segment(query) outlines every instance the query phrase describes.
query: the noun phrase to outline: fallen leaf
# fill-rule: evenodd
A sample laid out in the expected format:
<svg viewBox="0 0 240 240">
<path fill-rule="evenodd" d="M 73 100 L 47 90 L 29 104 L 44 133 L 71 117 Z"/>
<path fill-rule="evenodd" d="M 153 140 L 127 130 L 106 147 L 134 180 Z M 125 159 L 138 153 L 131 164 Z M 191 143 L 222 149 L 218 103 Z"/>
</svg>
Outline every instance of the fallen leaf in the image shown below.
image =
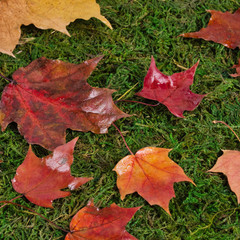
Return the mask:
<svg viewBox="0 0 240 240">
<path fill-rule="evenodd" d="M 0 118 L 3 132 L 9 123 L 13 121 L 18 124 L 19 131 L 30 144 L 38 144 L 47 149 L 52 150 L 58 146 L 65 143 L 65 133 L 67 128 L 80 131 L 91 131 L 94 133 L 106 133 L 110 125 L 115 121 L 123 117 L 129 116 L 116 107 L 111 96 L 114 90 L 91 87 L 86 81 L 102 57 L 98 57 L 77 65 L 63 62 L 58 60 L 49 60 L 43 57 L 34 61 L 26 67 L 18 69 L 13 75 L 14 81 L 6 86 L 2 94 L 0 116 Z"/>
<path fill-rule="evenodd" d="M 125 229 L 125 225 L 130 221 L 133 216 L 141 207 L 129 208 L 122 208 L 113 203 L 110 207 L 103 208 L 101 210 L 94 206 L 93 200 L 87 204 L 87 206 L 78 211 L 78 212 L 73 218 L 70 224 L 70 232 L 66 235 L 65 240 L 78 240 L 82 239 L 101 240 L 138 240 L 128 233 Z"/>
<path fill-rule="evenodd" d="M 64 0 L 4 0 L 0 2 L 0 52 L 14 56 L 12 52 L 19 40 L 21 33 L 20 25 L 26 25 L 33 24 L 37 27 L 43 29 L 54 29 L 70 36 L 66 28 L 69 23 L 74 21 L 79 18 L 86 20 L 88 20 L 93 17 L 97 18 L 111 28 L 111 24 L 109 22 L 105 17 L 100 14 L 100 8 L 96 1 L 97 0 L 72 0 L 68 1 Z"/>
<path fill-rule="evenodd" d="M 233 66 L 232 68 L 236 68 L 237 73 L 235 74 L 230 74 L 230 76 L 235 77 L 239 77 L 240 75 L 240 57 L 239 59 L 238 62 L 239 60 L 238 64 Z"/>
<path fill-rule="evenodd" d="M 184 72 L 176 73 L 170 76 L 165 75 L 158 70 L 156 66 L 154 58 L 152 56 L 151 64 L 147 74 L 144 80 L 144 85 L 142 90 L 138 93 L 136 95 L 149 99 L 158 101 L 163 104 L 168 108 L 171 113 L 178 117 L 184 117 L 183 114 L 184 110 L 192 111 L 198 106 L 202 99 L 205 95 L 196 94 L 190 91 L 189 86 L 193 84 L 193 80 L 196 69 L 198 65 L 198 62 L 192 67 Z"/>
<path fill-rule="evenodd" d="M 221 150 L 223 151 L 223 155 L 220 157 L 218 159 L 216 163 L 213 168 L 208 171 L 209 172 L 220 172 L 226 175 L 231 189 L 236 195 L 237 196 L 238 204 L 240 203 L 240 184 L 239 186 L 240 178 L 240 173 L 239 175 L 240 169 L 240 152 L 235 150 Z"/>
<path fill-rule="evenodd" d="M 78 139 L 77 137 L 71 141 L 63 145 L 56 148 L 51 155 L 46 156 L 48 157 L 39 158 L 34 154 L 30 146 L 26 157 L 24 161 L 18 168 L 15 176 L 12 180 L 12 184 L 14 189 L 19 193 L 23 194 L 29 201 L 39 206 L 48 207 L 52 208 L 52 201 L 58 198 L 62 198 L 71 195 L 71 193 L 62 191 L 59 190 L 67 187 L 71 190 L 77 189 L 83 184 L 87 182 L 93 178 L 79 177 L 79 178 L 71 176 L 70 168 L 73 162 L 73 155 L 74 147 Z"/>
<path fill-rule="evenodd" d="M 211 17 L 207 27 L 206 28 L 202 28 L 201 30 L 197 32 L 186 33 L 179 35 L 181 36 L 189 38 L 201 38 L 208 41 L 213 41 L 221 44 L 229 48 L 233 49 L 240 46 L 240 7 L 233 15 L 229 12 L 224 12 L 213 10 L 208 10 L 206 11 L 211 13 Z"/>
<path fill-rule="evenodd" d="M 113 170 L 117 172 L 117 185 L 120 192 L 121 197 L 122 201 L 128 193 L 129 194 L 136 192 L 152 205 L 156 204 L 162 207 L 166 212 L 170 214 L 169 209 L 169 202 L 175 195 L 173 185 L 176 182 L 184 181 L 188 181 L 194 184 L 192 180 L 185 175 L 181 167 L 179 166 L 168 157 L 168 153 L 172 150 L 170 149 L 151 147 L 147 147 L 140 150 L 134 155 L 129 155 L 124 158 L 120 161 L 118 163 Z"/>
</svg>

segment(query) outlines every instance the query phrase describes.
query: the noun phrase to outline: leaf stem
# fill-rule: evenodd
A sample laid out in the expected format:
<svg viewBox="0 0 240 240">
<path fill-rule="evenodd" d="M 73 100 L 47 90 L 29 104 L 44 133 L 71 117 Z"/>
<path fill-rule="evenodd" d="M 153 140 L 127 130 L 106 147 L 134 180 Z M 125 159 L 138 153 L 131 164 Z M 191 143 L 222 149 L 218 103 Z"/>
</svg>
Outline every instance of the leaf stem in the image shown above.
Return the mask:
<svg viewBox="0 0 240 240">
<path fill-rule="evenodd" d="M 0 73 L 0 77 L 4 79 L 8 82 L 13 82 L 13 80 L 8 78 Z"/>
<path fill-rule="evenodd" d="M 127 144 L 127 143 L 122 133 L 118 127 L 113 123 L 111 124 L 114 126 L 121 136 L 123 140 L 126 147 L 132 156 L 133 154 L 134 156 L 133 152 L 132 152 Z"/>
<path fill-rule="evenodd" d="M 9 201 L 3 200 L 5 201 L 0 201 L 0 203 L 2 203 L 11 204 L 16 206 L 21 207 L 28 210 L 29 211 L 30 211 L 42 218 L 47 221 L 55 227 L 67 233 L 68 233 L 70 232 L 62 228 L 50 220 L 45 217 L 39 213 L 29 208 L 19 204 L 12 202 L 11 200 Z"/>
<path fill-rule="evenodd" d="M 12 199 L 11 199 L 7 201 L 11 201 L 12 203 L 12 201 L 17 199 L 23 197 L 23 195 L 20 195 L 16 197 Z M 6 203 L 4 204 L 0 207 L 0 209 L 7 205 L 9 203 Z"/>
<path fill-rule="evenodd" d="M 115 103 L 120 102 L 127 102 L 138 103 L 143 105 L 150 106 L 154 107 L 159 105 L 161 103 L 153 104 L 149 104 L 137 101 L 129 100 L 118 100 L 116 101 L 115 102 Z"/>
<path fill-rule="evenodd" d="M 221 123 L 228 127 L 234 134 L 237 138 L 240 143 L 240 138 L 239 137 L 235 132 L 228 124 L 223 121 L 219 121 L 215 120 L 213 122 L 214 124 L 219 123 Z"/>
</svg>

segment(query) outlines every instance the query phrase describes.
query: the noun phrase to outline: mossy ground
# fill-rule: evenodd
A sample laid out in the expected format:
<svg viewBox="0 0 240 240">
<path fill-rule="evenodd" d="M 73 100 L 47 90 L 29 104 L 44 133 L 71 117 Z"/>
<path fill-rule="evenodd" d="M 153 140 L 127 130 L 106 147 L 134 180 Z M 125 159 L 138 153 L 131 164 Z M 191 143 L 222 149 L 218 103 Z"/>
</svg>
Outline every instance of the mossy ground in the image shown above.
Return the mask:
<svg viewBox="0 0 240 240">
<path fill-rule="evenodd" d="M 239 134 L 240 118 L 239 78 L 232 78 L 228 75 L 234 71 L 231 67 L 237 63 L 240 53 L 239 49 L 232 50 L 216 43 L 193 39 L 178 37 L 181 33 L 196 31 L 207 25 L 211 15 L 205 11 L 211 9 L 234 12 L 240 5 L 239 0 L 149 0 L 101 0 L 102 14 L 108 18 L 114 29 L 112 31 L 95 18 L 88 21 L 78 20 L 68 26 L 71 37 L 52 30 L 40 30 L 31 25 L 22 27 L 22 40 L 32 38 L 32 41 L 17 46 L 14 52 L 16 59 L 0 53 L 0 72 L 11 79 L 12 73 L 20 67 L 26 66 L 32 61 L 42 56 L 52 59 L 58 59 L 74 63 L 80 63 L 92 57 L 104 54 L 105 56 L 88 81 L 92 86 L 109 88 L 118 90 L 113 96 L 115 101 L 134 86 L 135 86 L 123 99 L 146 101 L 148 104 L 153 102 L 134 96 L 141 88 L 153 54 L 159 70 L 169 75 L 183 70 L 178 66 L 191 67 L 200 59 L 200 63 L 191 90 L 199 94 L 208 94 L 195 111 L 184 113 L 184 120 L 173 116 L 164 105 L 149 107 L 132 103 L 118 102 L 119 108 L 134 116 L 115 122 L 123 133 L 130 148 L 134 152 L 144 147 L 151 146 L 173 148 L 170 157 L 183 168 L 188 177 L 193 179 L 197 186 L 185 182 L 174 184 L 176 196 L 170 203 L 171 217 L 159 206 L 151 206 L 136 193 L 129 195 L 122 202 L 116 185 L 116 174 L 112 170 L 118 161 L 129 154 L 120 136 L 114 127 L 110 127 L 108 134 L 100 135 L 67 130 L 67 141 L 79 135 L 74 155 L 75 161 L 72 167 L 72 175 L 77 176 L 91 176 L 95 179 L 86 184 L 79 190 L 72 192 L 72 196 L 54 201 L 54 209 L 48 209 L 36 206 L 24 198 L 15 201 L 35 210 L 62 227 L 67 229 L 74 214 L 92 198 L 97 206 L 106 207 L 114 202 L 122 207 L 143 206 L 127 226 L 127 231 L 140 240 L 189 240 L 200 239 L 233 240 L 240 239 L 240 211 L 235 194 L 231 191 L 224 175 L 207 173 L 222 153 L 221 149 L 240 150 L 240 144 L 230 130 L 223 125 L 213 125 L 212 120 L 224 120 Z M 65 233 L 53 227 L 46 221 L 30 212 L 15 206 L 10 205 L 0 209 L 0 239 L 64 239 Z M 18 195 L 12 187 L 11 182 L 17 168 L 23 161 L 28 149 L 28 144 L 18 132 L 16 124 L 12 122 L 5 131 L 0 133 L 0 159 L 4 161 L 0 165 L 0 200 L 9 200 Z M 38 156 L 48 155 L 47 151 L 36 145 L 33 149 Z M 2 78 L 0 84 L 1 92 L 8 83 Z"/>
</svg>

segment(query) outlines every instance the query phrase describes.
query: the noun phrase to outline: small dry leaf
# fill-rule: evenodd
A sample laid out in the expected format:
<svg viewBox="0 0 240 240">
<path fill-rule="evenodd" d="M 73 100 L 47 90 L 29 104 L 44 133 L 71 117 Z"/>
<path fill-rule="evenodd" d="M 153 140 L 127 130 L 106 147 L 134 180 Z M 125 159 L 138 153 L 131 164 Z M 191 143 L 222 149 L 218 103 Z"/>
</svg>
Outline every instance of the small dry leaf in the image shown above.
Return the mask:
<svg viewBox="0 0 240 240">
<path fill-rule="evenodd" d="M 232 74 L 230 74 L 230 76 L 235 77 L 239 77 L 240 75 L 240 59 L 239 57 L 238 64 L 235 65 L 231 68 L 235 68 L 237 72 L 238 73 Z"/>
</svg>

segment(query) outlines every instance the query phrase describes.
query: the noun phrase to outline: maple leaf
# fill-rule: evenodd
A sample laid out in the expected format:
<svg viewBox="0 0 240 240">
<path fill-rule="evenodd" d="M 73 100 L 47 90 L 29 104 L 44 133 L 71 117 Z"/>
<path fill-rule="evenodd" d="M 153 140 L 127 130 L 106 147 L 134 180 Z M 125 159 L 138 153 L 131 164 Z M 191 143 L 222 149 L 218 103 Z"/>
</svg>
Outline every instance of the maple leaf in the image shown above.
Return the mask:
<svg viewBox="0 0 240 240">
<path fill-rule="evenodd" d="M 73 162 L 73 155 L 74 147 L 78 139 L 77 137 L 71 141 L 63 145 L 56 148 L 51 155 L 46 156 L 48 157 L 39 158 L 34 154 L 30 146 L 26 157 L 24 161 L 18 168 L 15 176 L 12 180 L 12 184 L 14 189 L 19 193 L 23 194 L 29 201 L 39 206 L 48 207 L 52 208 L 52 202 L 54 199 L 61 198 L 71 195 L 72 193 L 59 190 L 67 187 L 71 190 L 76 189 L 93 178 L 79 177 L 79 178 L 71 176 L 70 168 Z"/>
<path fill-rule="evenodd" d="M 111 28 L 111 24 L 109 22 L 105 17 L 100 14 L 100 8 L 96 1 L 97 0 L 73 0 L 69 1 L 63 0 L 5 0 L 0 2 L 0 52 L 14 56 L 12 52 L 19 40 L 21 33 L 21 25 L 26 25 L 33 24 L 37 27 L 43 29 L 47 29 L 51 28 L 61 32 L 70 36 L 66 28 L 69 23 L 72 22 L 78 18 L 81 18 L 88 21 L 92 17 L 97 18 Z"/>
<path fill-rule="evenodd" d="M 147 147 L 140 150 L 134 155 L 129 155 L 122 159 L 118 163 L 113 170 L 117 172 L 117 185 L 120 192 L 121 197 L 122 201 L 128 193 L 129 194 L 136 192 L 152 205 L 156 204 L 162 207 L 166 212 L 170 214 L 169 209 L 169 202 L 175 195 L 173 185 L 173 183 L 183 181 L 188 181 L 194 184 L 192 180 L 185 175 L 181 167 L 179 166 L 168 157 L 168 153 L 172 150 L 170 149 L 151 147 Z"/>
<path fill-rule="evenodd" d="M 235 150 L 221 150 L 223 151 L 223 155 L 220 157 L 218 159 L 216 163 L 213 168 L 208 171 L 209 172 L 220 172 L 226 175 L 231 189 L 236 195 L 237 196 L 238 204 L 240 203 L 240 184 L 239 186 L 240 178 L 240 173 L 239 175 L 240 169 L 240 152 Z"/>
<path fill-rule="evenodd" d="M 208 41 L 213 41 L 221 44 L 229 48 L 233 49 L 237 47 L 240 47 L 240 8 L 233 14 L 229 13 L 231 12 L 226 12 L 224 13 L 220 11 L 212 10 L 208 10 L 206 11 L 211 13 L 211 17 L 207 27 L 206 28 L 202 28 L 201 30 L 197 32 L 186 33 L 179 35 L 181 36 L 189 38 L 201 38 Z"/>
<path fill-rule="evenodd" d="M 237 73 L 233 74 L 230 74 L 230 76 L 235 77 L 239 77 L 240 75 L 240 58 L 238 61 L 238 64 L 233 66 L 232 68 L 236 68 Z"/>
<path fill-rule="evenodd" d="M 122 208 L 113 203 L 110 207 L 107 207 L 100 210 L 96 207 L 94 205 L 93 201 L 90 201 L 87 206 L 78 211 L 78 212 L 73 218 L 70 224 L 70 232 L 66 235 L 65 240 L 78 240 L 82 239 L 101 240 L 138 240 L 128 233 L 125 229 L 125 225 L 130 221 L 133 216 L 141 207 L 129 208 Z"/>
<path fill-rule="evenodd" d="M 91 131 L 95 133 L 106 133 L 110 125 L 115 121 L 123 117 L 129 116 L 116 107 L 112 99 L 112 94 L 115 90 L 96 88 L 89 85 L 86 81 L 102 57 L 98 57 L 77 65 L 63 62 L 58 60 L 49 60 L 43 57 L 34 61 L 26 67 L 18 69 L 13 75 L 14 81 L 4 88 L 0 105 L 0 112 L 2 131 L 4 131 L 9 123 L 13 121 L 18 123 L 19 132 L 24 136 L 28 143 L 40 145 L 47 149 L 52 150 L 56 147 L 65 143 L 65 132 L 67 128 L 86 132 Z"/>
<path fill-rule="evenodd" d="M 136 95 L 149 99 L 158 101 L 163 104 L 168 108 L 171 113 L 178 117 L 184 117 L 183 114 L 184 110 L 192 111 L 198 106 L 202 99 L 205 95 L 196 94 L 190 91 L 189 86 L 193 84 L 193 80 L 196 69 L 198 65 L 198 62 L 192 67 L 184 72 L 176 73 L 170 76 L 165 75 L 158 70 L 156 66 L 154 58 L 152 56 L 151 64 L 147 74 L 144 80 L 144 85 L 142 90 L 138 93 Z"/>
</svg>

